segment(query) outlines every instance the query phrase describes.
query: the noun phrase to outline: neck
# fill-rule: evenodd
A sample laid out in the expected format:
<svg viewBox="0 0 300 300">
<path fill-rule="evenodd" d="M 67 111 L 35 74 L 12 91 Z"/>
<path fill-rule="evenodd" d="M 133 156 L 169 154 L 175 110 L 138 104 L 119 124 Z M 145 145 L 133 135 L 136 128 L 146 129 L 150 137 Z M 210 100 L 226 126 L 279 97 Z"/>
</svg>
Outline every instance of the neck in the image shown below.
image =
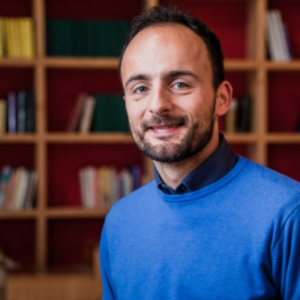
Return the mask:
<svg viewBox="0 0 300 300">
<path fill-rule="evenodd" d="M 218 134 L 213 136 L 211 140 L 204 149 L 199 152 L 193 156 L 181 161 L 177 162 L 169 163 L 165 163 L 154 161 L 155 166 L 161 178 L 165 184 L 175 189 L 186 176 L 198 166 L 204 162 L 217 148 L 219 144 L 219 138 Z"/>
</svg>

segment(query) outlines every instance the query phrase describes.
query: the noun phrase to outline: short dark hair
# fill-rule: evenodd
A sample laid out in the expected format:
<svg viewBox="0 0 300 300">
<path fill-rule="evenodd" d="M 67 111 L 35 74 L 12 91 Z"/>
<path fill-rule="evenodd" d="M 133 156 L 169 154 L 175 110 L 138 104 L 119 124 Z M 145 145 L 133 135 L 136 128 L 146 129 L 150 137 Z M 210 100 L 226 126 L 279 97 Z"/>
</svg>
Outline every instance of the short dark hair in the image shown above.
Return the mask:
<svg viewBox="0 0 300 300">
<path fill-rule="evenodd" d="M 132 20 L 128 35 L 120 57 L 119 70 L 121 69 L 122 61 L 125 51 L 132 40 L 139 32 L 146 28 L 157 25 L 170 24 L 174 23 L 183 25 L 189 28 L 199 36 L 203 40 L 206 45 L 211 63 L 213 74 L 213 85 L 216 90 L 225 77 L 225 73 L 223 60 L 224 60 L 220 42 L 216 34 L 204 23 L 200 19 L 193 17 L 185 11 L 176 7 L 166 6 L 156 6 L 136 17 Z"/>
</svg>

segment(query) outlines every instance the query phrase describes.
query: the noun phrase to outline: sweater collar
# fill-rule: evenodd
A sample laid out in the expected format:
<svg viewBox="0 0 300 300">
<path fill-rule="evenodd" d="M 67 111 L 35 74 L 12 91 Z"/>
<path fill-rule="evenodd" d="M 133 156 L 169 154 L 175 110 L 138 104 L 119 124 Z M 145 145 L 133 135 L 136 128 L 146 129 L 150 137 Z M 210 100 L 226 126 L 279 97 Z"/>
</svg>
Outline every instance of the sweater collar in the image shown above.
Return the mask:
<svg viewBox="0 0 300 300">
<path fill-rule="evenodd" d="M 235 165 L 237 161 L 237 156 L 233 152 L 231 147 L 226 140 L 221 132 L 219 135 L 219 145 L 217 149 L 201 164 L 195 168 L 192 172 L 188 174 L 176 188 L 175 190 L 164 183 L 161 178 L 157 170 L 154 165 L 154 173 L 155 179 L 157 183 L 158 188 L 166 194 L 176 195 L 177 194 L 182 194 L 195 191 L 199 189 L 207 186 L 213 183 L 221 178 L 227 174 Z"/>
</svg>

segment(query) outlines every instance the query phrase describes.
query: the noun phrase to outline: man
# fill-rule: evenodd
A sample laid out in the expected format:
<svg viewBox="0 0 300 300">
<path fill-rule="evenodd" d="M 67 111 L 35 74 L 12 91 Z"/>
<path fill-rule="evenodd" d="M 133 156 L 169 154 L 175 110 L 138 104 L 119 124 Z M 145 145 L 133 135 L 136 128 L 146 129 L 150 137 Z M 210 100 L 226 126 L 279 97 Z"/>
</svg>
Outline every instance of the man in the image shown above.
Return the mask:
<svg viewBox="0 0 300 300">
<path fill-rule="evenodd" d="M 282 175 L 235 155 L 224 138 L 219 132 L 218 118 L 227 112 L 232 98 L 232 87 L 224 78 L 223 57 L 218 39 L 205 24 L 180 11 L 164 7 L 157 7 L 136 18 L 133 22 L 128 41 L 121 56 L 120 69 L 125 101 L 132 135 L 139 149 L 154 160 L 155 180 L 116 203 L 107 216 L 102 234 L 100 253 L 104 300 L 113 299 L 139 300 L 200 299 L 206 300 L 237 299 L 273 299 L 300 300 L 300 184 Z"/>
</svg>

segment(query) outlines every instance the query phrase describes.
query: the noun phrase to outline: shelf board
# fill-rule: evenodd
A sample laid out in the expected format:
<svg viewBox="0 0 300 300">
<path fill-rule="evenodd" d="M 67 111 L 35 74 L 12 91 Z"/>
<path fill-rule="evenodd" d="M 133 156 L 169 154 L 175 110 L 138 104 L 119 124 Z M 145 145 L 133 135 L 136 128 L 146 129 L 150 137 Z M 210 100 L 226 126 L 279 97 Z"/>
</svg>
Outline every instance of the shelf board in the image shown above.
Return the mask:
<svg viewBox="0 0 300 300">
<path fill-rule="evenodd" d="M 38 214 L 36 210 L 0 210 L 0 219 L 32 219 L 36 218 Z"/>
<path fill-rule="evenodd" d="M 52 219 L 59 218 L 100 218 L 105 217 L 109 209 L 101 209 L 103 210 L 95 209 L 88 209 L 80 207 L 73 207 L 69 208 L 63 207 L 61 208 L 48 208 L 46 211 L 46 215 L 47 217 Z"/>
<path fill-rule="evenodd" d="M 258 65 L 258 61 L 252 60 L 234 59 L 226 59 L 224 63 L 226 72 L 227 71 L 253 71 L 257 69 L 259 64 Z"/>
<path fill-rule="evenodd" d="M 225 132 L 224 134 L 226 138 L 226 140 L 230 143 L 235 143 L 250 144 L 254 143 L 258 141 L 258 135 L 251 133 L 227 133 Z"/>
<path fill-rule="evenodd" d="M 266 137 L 266 141 L 269 143 L 275 143 L 273 144 L 280 143 L 293 144 L 300 143 L 300 133 L 271 133 L 273 134 L 268 134 Z"/>
<path fill-rule="evenodd" d="M 0 135 L 0 143 L 34 143 L 38 141 L 38 136 L 35 134 L 21 134 L 15 133 L 17 134 L 10 134 Z"/>
<path fill-rule="evenodd" d="M 1 58 L 0 61 L 0 67 L 8 67 L 17 68 L 30 67 L 34 67 L 36 64 L 37 60 L 35 59 L 25 59 L 5 58 Z"/>
<path fill-rule="evenodd" d="M 118 68 L 119 58 L 115 57 L 97 57 L 93 58 L 69 57 L 68 58 L 60 57 L 51 58 L 47 57 L 44 61 L 45 66 L 49 68 L 55 68 L 84 69 L 116 69 Z"/>
<path fill-rule="evenodd" d="M 278 62 L 270 61 L 265 63 L 265 67 L 270 71 L 300 71 L 300 60 L 298 59 L 299 60 L 294 60 L 286 62 Z"/>
<path fill-rule="evenodd" d="M 50 133 L 45 136 L 46 141 L 50 143 L 95 143 L 116 144 L 120 144 L 118 143 L 127 144 L 132 144 L 133 140 L 130 134 L 128 133 L 90 133 L 86 134 L 74 133 Z"/>
</svg>

